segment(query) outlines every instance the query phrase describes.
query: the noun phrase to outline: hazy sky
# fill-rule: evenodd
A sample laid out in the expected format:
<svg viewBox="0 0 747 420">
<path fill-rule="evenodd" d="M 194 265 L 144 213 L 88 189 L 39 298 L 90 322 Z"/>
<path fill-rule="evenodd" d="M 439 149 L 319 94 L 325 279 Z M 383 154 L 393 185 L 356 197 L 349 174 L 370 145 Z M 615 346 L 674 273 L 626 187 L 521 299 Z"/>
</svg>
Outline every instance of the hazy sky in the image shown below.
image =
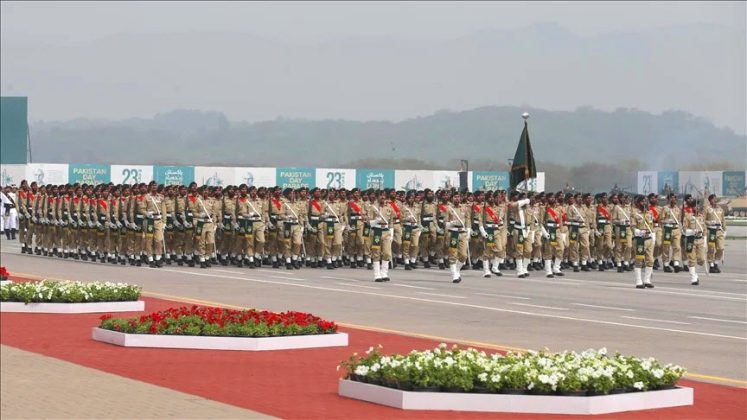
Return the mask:
<svg viewBox="0 0 747 420">
<path fill-rule="evenodd" d="M 128 3 L 2 2 L 2 94 L 29 95 L 32 120 L 87 117 L 119 119 L 136 116 L 146 117 L 176 108 L 209 109 L 224 112 L 232 119 L 255 121 L 281 116 L 307 118 L 402 119 L 427 114 L 442 108 L 461 109 L 484 105 L 520 105 L 569 110 L 586 105 L 602 108 L 634 107 L 653 112 L 679 108 L 745 133 L 745 64 L 746 2 L 496 3 L 477 2 L 349 3 L 138 2 Z M 505 79 L 491 80 L 489 72 L 474 75 L 458 73 L 461 68 L 450 62 L 434 84 L 420 83 L 417 58 L 420 51 L 444 48 L 446 62 L 466 57 L 460 53 L 475 46 L 474 54 L 485 55 L 475 34 L 517 30 L 541 23 L 555 23 L 578 37 L 579 44 L 612 36 L 613 45 L 620 45 L 619 62 L 608 51 L 574 50 L 572 61 L 556 69 L 563 56 L 553 56 L 553 50 L 532 50 L 530 58 L 501 47 L 510 67 L 546 66 L 554 75 L 546 78 L 533 67 L 531 80 L 521 79 L 522 72 L 507 74 Z M 709 28 L 701 24 L 717 25 L 721 38 L 691 54 L 693 60 L 724 59 L 701 65 L 729 67 L 716 73 L 701 71 L 669 77 L 647 67 L 638 50 L 630 60 L 625 57 L 637 41 L 614 34 L 654 33 L 666 28 Z M 192 60 L 201 61 L 199 53 L 208 56 L 214 65 L 195 64 L 196 71 L 185 58 L 190 54 L 190 42 L 204 33 L 221 33 L 214 46 L 191 53 Z M 356 53 L 387 60 L 385 70 L 369 65 L 349 68 L 340 60 L 367 61 Z M 599 87 L 620 85 L 612 77 L 623 77 L 637 88 L 634 95 L 626 88 L 600 94 Z M 238 44 L 241 51 L 223 48 L 227 33 L 248 43 Z M 247 67 L 246 75 L 261 81 L 254 85 L 244 85 L 239 72 L 224 69 Z M 358 72 L 355 77 L 341 77 L 335 72 L 341 67 Z M 261 57 L 264 72 L 244 63 Z M 431 66 L 441 66 L 425 51 L 423 61 Z M 306 70 L 299 62 L 309 63 L 311 77 L 298 76 Z M 544 65 L 537 57 L 546 51 L 551 61 Z M 289 86 L 288 91 L 266 90 L 266 86 Z M 151 43 L 166 49 L 143 53 Z M 476 60 L 474 66 L 490 68 L 493 64 Z M 582 77 L 572 77 L 590 68 L 596 71 Z M 689 68 L 679 55 L 670 60 Z M 660 51 L 658 60 L 668 60 L 668 51 Z M 250 34 L 265 39 L 241 38 Z M 637 63 L 624 72 L 616 70 Z M 466 43 L 451 44 L 467 37 Z"/>
</svg>

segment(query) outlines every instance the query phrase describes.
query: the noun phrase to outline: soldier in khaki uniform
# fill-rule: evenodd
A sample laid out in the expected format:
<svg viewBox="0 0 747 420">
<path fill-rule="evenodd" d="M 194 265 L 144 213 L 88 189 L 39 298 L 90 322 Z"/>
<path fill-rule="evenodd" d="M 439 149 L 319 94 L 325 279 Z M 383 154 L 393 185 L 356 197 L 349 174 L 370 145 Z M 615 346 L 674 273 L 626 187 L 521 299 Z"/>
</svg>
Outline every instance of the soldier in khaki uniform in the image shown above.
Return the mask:
<svg viewBox="0 0 747 420">
<path fill-rule="evenodd" d="M 145 221 L 142 226 L 145 233 L 145 250 L 148 257 L 148 263 L 150 267 L 163 267 L 162 256 L 165 250 L 164 236 L 165 224 L 165 207 L 163 201 L 163 197 L 158 191 L 158 186 L 152 181 L 149 187 L 149 191 L 141 204 L 144 202 L 144 211 Z"/>
<path fill-rule="evenodd" d="M 345 248 L 350 258 L 350 268 L 364 267 L 364 257 L 366 254 L 364 244 L 364 227 L 365 213 L 364 204 L 361 198 L 361 194 L 359 188 L 354 188 L 351 192 L 351 199 L 348 203 L 346 218 L 348 221 L 349 233 Z"/>
<path fill-rule="evenodd" d="M 178 265 L 186 263 L 191 267 L 195 266 L 194 247 L 194 214 L 191 209 L 190 204 L 196 200 L 196 196 L 185 187 L 181 186 L 175 202 L 176 219 L 178 235 L 177 240 Z"/>
<path fill-rule="evenodd" d="M 485 247 L 483 257 L 483 277 L 490 277 L 491 273 L 497 276 L 502 276 L 500 268 L 504 262 L 506 255 L 506 235 L 507 237 L 506 208 L 505 203 L 502 202 L 502 196 L 495 191 L 492 195 L 487 198 L 484 210 L 483 223 L 481 233 L 485 239 Z"/>
<path fill-rule="evenodd" d="M 112 257 L 110 250 L 110 218 L 109 193 L 108 189 L 101 188 L 97 194 L 96 199 L 96 220 L 95 224 L 96 228 L 96 239 L 95 252 L 99 261 L 103 263 L 110 262 Z"/>
<path fill-rule="evenodd" d="M 485 202 L 485 193 L 482 191 L 477 191 L 472 195 L 467 195 L 468 199 L 466 203 L 470 205 L 471 213 L 470 219 L 471 234 L 469 240 L 470 254 L 472 261 L 472 269 L 478 269 L 482 268 L 486 265 L 489 265 L 489 260 L 486 264 L 482 259 L 485 246 L 485 238 L 482 233 L 483 221 Z M 487 272 L 489 276 L 489 266 Z"/>
<path fill-rule="evenodd" d="M 564 275 L 561 270 L 561 262 L 563 258 L 564 248 L 564 241 L 561 235 L 566 216 L 561 206 L 557 204 L 553 195 L 546 196 L 547 203 L 542 216 L 543 225 L 541 230 L 544 237 L 543 244 L 543 253 L 544 265 L 546 277 L 551 278 Z"/>
<path fill-rule="evenodd" d="M 251 268 L 260 267 L 264 250 L 266 213 L 262 211 L 264 203 L 262 199 L 257 196 L 257 189 L 253 186 L 247 188 L 243 185 L 237 203 L 237 218 L 239 222 L 239 234 L 243 236 L 242 244 L 243 252 L 247 265 Z"/>
<path fill-rule="evenodd" d="M 421 227 L 420 223 L 421 217 L 422 205 L 415 191 L 408 191 L 403 205 L 401 210 L 402 214 L 403 233 L 402 240 L 402 252 L 405 266 L 405 270 L 411 270 L 417 266 L 417 259 L 419 251 L 421 231 Z"/>
<path fill-rule="evenodd" d="M 122 248 L 122 243 L 126 235 L 126 230 L 123 230 L 124 226 L 121 219 L 122 212 L 121 208 L 122 204 L 121 193 L 121 189 L 117 187 L 112 190 L 112 194 L 109 201 L 110 211 L 110 251 L 113 255 L 110 262 L 113 264 L 117 264 L 119 262 L 124 263 L 123 257 L 126 255 L 126 251 Z"/>
<path fill-rule="evenodd" d="M 613 247 L 612 240 L 612 222 L 611 209 L 608 205 L 608 198 L 607 193 L 602 193 L 598 195 L 598 200 L 596 210 L 596 234 L 595 242 L 597 265 L 599 271 L 604 271 L 613 268 L 612 257 L 612 251 Z"/>
<path fill-rule="evenodd" d="M 681 263 L 681 254 L 682 256 L 681 245 L 682 235 L 681 222 L 682 216 L 680 207 L 678 206 L 676 194 L 670 193 L 667 197 L 669 201 L 668 205 L 661 208 L 660 220 L 663 231 L 662 246 L 662 262 L 665 272 L 673 272 L 678 273 L 682 270 Z"/>
<path fill-rule="evenodd" d="M 704 215 L 707 232 L 707 239 L 708 253 L 707 257 L 709 266 L 709 273 L 721 273 L 717 261 L 724 259 L 723 258 L 726 234 L 726 227 L 723 209 L 717 204 L 717 200 L 715 194 L 710 194 L 704 206 Z"/>
<path fill-rule="evenodd" d="M 337 191 L 329 188 L 328 192 L 324 217 L 325 238 L 324 247 L 324 256 L 328 269 L 334 269 L 342 266 L 342 261 L 341 257 L 342 253 L 343 231 L 345 227 L 346 219 L 345 221 L 347 202 L 341 202 L 337 200 Z"/>
<path fill-rule="evenodd" d="M 570 193 L 566 195 L 567 213 L 567 225 L 569 229 L 569 260 L 573 268 L 573 272 L 579 272 L 583 267 L 583 271 L 590 271 L 587 265 L 589 248 L 589 235 L 590 231 L 589 227 L 594 225 L 586 222 L 586 211 L 581 207 L 576 205 L 576 196 Z M 586 253 L 583 258 L 583 262 L 581 255 L 584 249 Z"/>
<path fill-rule="evenodd" d="M 632 210 L 629 203 L 621 202 L 620 195 L 614 194 L 612 197 L 613 208 L 612 209 L 612 220 L 615 230 L 615 258 L 618 272 L 630 271 L 632 268 L 629 263 L 631 257 L 630 253 L 632 248 L 631 214 Z M 623 201 L 628 200 L 625 197 Z"/>
<path fill-rule="evenodd" d="M 394 211 L 395 215 L 392 227 L 392 267 L 395 268 L 397 264 L 404 264 L 402 256 L 402 210 L 404 198 L 404 191 L 397 191 L 392 188 L 389 192 L 390 205 Z"/>
<path fill-rule="evenodd" d="M 226 194 L 221 198 L 222 208 L 222 224 L 221 237 L 219 245 L 219 260 L 221 264 L 225 266 L 231 263 L 236 264 L 235 244 L 237 237 L 236 235 L 239 229 L 238 221 L 236 211 L 236 199 L 235 190 L 232 185 L 225 189 Z"/>
<path fill-rule="evenodd" d="M 692 285 L 699 285 L 699 278 L 696 270 L 698 265 L 705 268 L 706 258 L 706 250 L 704 247 L 704 238 L 707 233 L 706 223 L 703 215 L 697 207 L 694 199 L 690 198 L 686 204 L 685 211 L 683 215 L 682 227 L 685 240 L 685 248 L 687 252 L 688 260 L 688 268 Z"/>
<path fill-rule="evenodd" d="M 170 265 L 176 260 L 177 240 L 177 230 L 179 225 L 176 216 L 176 186 L 165 186 L 163 192 L 164 224 L 164 237 L 165 249 L 164 260 L 166 264 Z"/>
<path fill-rule="evenodd" d="M 509 217 L 514 220 L 513 230 L 512 232 L 514 247 L 514 256 L 516 263 L 517 276 L 521 278 L 528 277 L 528 267 L 531 260 L 533 241 L 534 236 L 529 223 L 533 217 L 533 212 L 530 206 L 530 201 L 524 193 L 514 193 L 512 196 L 513 201 L 508 203 L 509 213 Z"/>
<path fill-rule="evenodd" d="M 304 207 L 305 203 L 296 199 L 296 193 L 292 188 L 287 188 L 284 192 L 285 197 L 283 204 L 286 208 L 284 219 L 282 221 L 282 234 L 284 249 L 285 267 L 289 270 L 301 268 L 300 260 L 301 250 L 303 242 L 303 228 L 306 224 Z"/>
<path fill-rule="evenodd" d="M 371 225 L 368 217 L 373 207 L 377 202 L 376 190 L 370 189 L 364 197 L 363 206 L 362 210 L 365 218 L 363 225 L 363 234 L 364 250 L 366 261 L 366 268 L 373 271 L 372 248 L 372 236 Z"/>
<path fill-rule="evenodd" d="M 421 257 L 424 263 L 424 268 L 430 268 L 432 263 L 436 263 L 437 243 L 436 239 L 437 231 L 436 215 L 438 209 L 437 204 L 434 200 L 434 193 L 429 189 L 424 189 L 424 199 L 422 203 L 421 215 L 421 219 L 420 223 L 422 227 L 420 242 L 420 249 Z"/>
<path fill-rule="evenodd" d="M 284 219 L 286 210 L 284 205 L 280 187 L 275 187 L 274 189 L 270 189 L 271 195 L 265 206 L 265 210 L 268 216 L 266 247 L 267 252 L 270 256 L 273 268 L 279 268 L 284 246 L 282 235 L 282 220 Z"/>
<path fill-rule="evenodd" d="M 545 195 L 541 193 L 537 194 L 531 192 L 527 194 L 531 202 L 532 218 L 531 229 L 533 234 L 532 253 L 532 257 L 528 267 L 524 268 L 529 271 L 535 270 L 539 272 L 542 268 L 542 262 L 543 252 L 542 243 L 543 239 L 541 226 L 542 220 L 541 222 L 545 206 Z M 563 206 L 563 211 L 566 211 Z"/>
<path fill-rule="evenodd" d="M 143 232 L 144 214 L 139 214 L 139 208 L 145 205 L 144 201 L 145 197 L 140 185 L 133 185 L 128 208 L 128 218 L 130 222 L 130 230 L 128 233 L 130 245 L 131 264 L 138 266 L 142 265 L 144 245 L 144 236 L 145 232 Z M 144 191 L 145 186 L 142 186 Z"/>
<path fill-rule="evenodd" d="M 648 207 L 654 218 L 654 222 L 652 227 L 654 231 L 654 247 L 653 254 L 654 262 L 653 269 L 658 270 L 659 266 L 659 259 L 661 255 L 663 240 L 663 232 L 662 227 L 660 224 L 660 219 L 663 209 L 658 204 L 659 196 L 651 192 L 648 196 Z"/>
<path fill-rule="evenodd" d="M 634 271 L 636 284 L 636 288 L 652 288 L 655 286 L 651 283 L 654 261 L 655 232 L 654 227 L 655 219 L 650 207 L 647 204 L 645 196 L 638 196 L 635 201 L 635 206 L 632 217 L 633 222 L 632 224 L 634 239 L 635 261 L 635 266 Z"/>
<path fill-rule="evenodd" d="M 449 245 L 449 265 L 452 277 L 452 282 L 457 283 L 461 282 L 460 270 L 468 259 L 468 243 L 471 232 L 470 224 L 471 210 L 470 205 L 461 201 L 461 195 L 456 191 L 452 197 L 451 205 L 447 207 L 445 222 L 447 233 L 447 238 Z"/>
<path fill-rule="evenodd" d="M 439 269 L 445 269 L 448 264 L 448 256 L 449 242 L 447 239 L 448 233 L 446 229 L 446 220 L 451 196 L 449 191 L 442 191 L 439 200 L 437 207 L 436 220 L 436 242 L 435 246 Z"/>
<path fill-rule="evenodd" d="M 391 248 L 392 242 L 392 226 L 396 216 L 386 192 L 379 191 L 376 203 L 371 203 L 368 219 L 371 226 L 371 253 L 373 264 L 374 278 L 375 282 L 385 282 L 390 280 L 388 275 L 389 263 L 392 258 L 392 252 Z"/>
<path fill-rule="evenodd" d="M 194 215 L 195 237 L 196 245 L 195 254 L 198 258 L 200 263 L 200 268 L 206 268 L 210 266 L 210 244 L 214 241 L 213 230 L 215 215 L 214 199 L 210 196 L 211 190 L 205 186 L 198 188 L 198 195 L 194 196 L 194 200 L 189 202 L 190 212 Z"/>
</svg>

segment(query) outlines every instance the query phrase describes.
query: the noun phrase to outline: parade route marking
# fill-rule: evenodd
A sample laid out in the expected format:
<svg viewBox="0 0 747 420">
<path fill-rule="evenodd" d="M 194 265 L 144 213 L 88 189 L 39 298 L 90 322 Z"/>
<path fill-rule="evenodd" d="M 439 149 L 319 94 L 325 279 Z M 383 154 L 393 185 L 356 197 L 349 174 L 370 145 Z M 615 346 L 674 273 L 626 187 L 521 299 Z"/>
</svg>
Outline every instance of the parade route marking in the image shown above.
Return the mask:
<svg viewBox="0 0 747 420">
<path fill-rule="evenodd" d="M 580 303 L 571 303 L 572 305 L 586 307 L 604 309 L 614 310 L 625 311 L 633 312 L 636 310 L 628 308 L 613 307 L 607 306 L 595 305 Z"/>
<path fill-rule="evenodd" d="M 728 320 L 715 318 L 704 317 L 696 316 L 689 316 L 688 318 L 704 320 L 707 320 L 721 322 L 732 323 L 747 324 L 747 321 L 732 320 Z"/>
<path fill-rule="evenodd" d="M 401 287 L 417 289 L 426 290 L 435 290 L 437 289 L 426 287 L 409 285 L 394 283 L 395 284 L 391 284 L 391 286 Z"/>
<path fill-rule="evenodd" d="M 545 309 L 556 310 L 568 310 L 568 308 L 555 307 L 549 306 L 538 305 L 530 304 L 515 302 L 508 302 L 508 304 L 515 305 Z"/>
<path fill-rule="evenodd" d="M 657 319 L 642 317 L 624 316 L 620 317 L 628 319 L 641 320 L 655 322 L 659 322 L 675 324 L 686 325 L 691 325 L 691 323 L 685 322 L 666 320 Z"/>
<path fill-rule="evenodd" d="M 507 298 L 516 299 L 527 300 L 531 300 L 531 298 L 527 297 L 508 295 L 497 294 L 487 293 L 473 293 L 476 295 L 485 296 L 496 297 Z"/>
</svg>

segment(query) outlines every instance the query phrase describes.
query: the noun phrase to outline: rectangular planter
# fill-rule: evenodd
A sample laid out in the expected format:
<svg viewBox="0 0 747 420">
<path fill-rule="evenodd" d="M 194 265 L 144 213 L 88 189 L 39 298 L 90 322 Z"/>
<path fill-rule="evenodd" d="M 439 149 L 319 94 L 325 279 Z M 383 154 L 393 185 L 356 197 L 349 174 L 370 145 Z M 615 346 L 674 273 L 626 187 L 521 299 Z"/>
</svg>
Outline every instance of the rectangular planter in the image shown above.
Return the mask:
<svg viewBox="0 0 747 420">
<path fill-rule="evenodd" d="M 144 301 L 124 301 L 120 302 L 95 302 L 73 303 L 32 303 L 26 304 L 23 302 L 0 302 L 0 312 L 40 313 L 76 314 L 89 313 L 130 312 L 139 312 L 144 310 L 145 306 Z"/>
<path fill-rule="evenodd" d="M 230 337 L 138 334 L 128 334 L 94 327 L 92 335 L 94 340 L 127 347 L 172 348 L 222 350 L 257 351 L 348 346 L 348 335 L 344 333 L 274 337 Z"/>
<path fill-rule="evenodd" d="M 8 284 L 10 284 L 13 282 L 10 280 L 0 280 L 0 286 Z"/>
<path fill-rule="evenodd" d="M 340 380 L 338 394 L 342 396 L 406 410 L 441 410 L 520 413 L 590 415 L 693 405 L 693 389 L 684 387 L 666 390 L 595 396 L 559 396 L 525 395 L 404 391 L 381 386 L 346 380 Z"/>
</svg>

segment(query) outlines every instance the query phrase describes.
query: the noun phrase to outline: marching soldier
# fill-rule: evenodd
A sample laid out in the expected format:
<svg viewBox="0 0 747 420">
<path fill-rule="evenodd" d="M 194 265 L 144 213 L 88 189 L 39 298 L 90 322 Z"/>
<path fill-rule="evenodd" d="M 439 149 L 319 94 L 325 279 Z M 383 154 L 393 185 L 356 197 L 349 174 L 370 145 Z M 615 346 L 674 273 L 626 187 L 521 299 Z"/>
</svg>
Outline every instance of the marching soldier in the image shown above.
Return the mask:
<svg viewBox="0 0 747 420">
<path fill-rule="evenodd" d="M 659 266 L 659 258 L 661 255 L 661 251 L 663 240 L 663 233 L 660 224 L 661 209 L 658 205 L 658 196 L 652 192 L 648 196 L 649 203 L 648 201 L 649 210 L 652 214 L 654 219 L 653 227 L 654 231 L 654 247 L 653 254 L 654 262 L 653 269 L 658 270 Z"/>
<path fill-rule="evenodd" d="M 190 211 L 194 216 L 195 235 L 196 247 L 195 254 L 199 260 L 200 268 L 208 268 L 211 264 L 210 262 L 209 245 L 214 239 L 212 230 L 214 221 L 214 201 L 210 195 L 210 189 L 204 186 L 197 189 L 197 193 L 189 203 Z"/>
<path fill-rule="evenodd" d="M 707 242 L 708 250 L 709 273 L 721 273 L 720 269 L 716 261 L 723 260 L 724 249 L 726 234 L 726 228 L 723 210 L 717 203 L 715 194 L 710 194 L 704 206 L 704 212 L 705 222 L 708 232 Z"/>
<path fill-rule="evenodd" d="M 301 268 L 300 261 L 301 251 L 303 243 L 303 226 L 305 225 L 304 210 L 305 203 L 296 199 L 296 193 L 292 188 L 288 188 L 284 191 L 285 199 L 283 203 L 286 208 L 285 216 L 282 222 L 282 234 L 284 246 L 285 267 L 289 270 Z"/>
<path fill-rule="evenodd" d="M 420 222 L 422 205 L 417 198 L 417 193 L 411 190 L 407 192 L 405 202 L 402 207 L 403 210 L 402 215 L 403 230 L 402 237 L 402 252 L 404 260 L 405 270 L 411 270 L 417 267 L 417 259 L 419 251 L 419 241 L 421 234 Z"/>
<path fill-rule="evenodd" d="M 690 198 L 687 203 L 689 211 L 686 211 L 683 215 L 683 227 L 685 239 L 685 248 L 687 252 L 688 260 L 688 270 L 690 275 L 691 285 L 699 285 L 699 278 L 696 270 L 697 266 L 703 266 L 705 269 L 705 259 L 706 251 L 704 247 L 704 237 L 706 234 L 706 224 L 705 219 L 697 207 L 694 199 Z"/>
<path fill-rule="evenodd" d="M 424 268 L 430 268 L 432 264 L 436 264 L 437 240 L 436 241 L 437 229 L 437 225 L 435 218 L 438 211 L 438 205 L 434 200 L 434 195 L 433 191 L 429 189 L 424 189 L 424 200 L 422 204 L 421 215 L 421 219 L 420 223 L 422 227 L 420 247 L 421 257 L 424 263 Z"/>
<path fill-rule="evenodd" d="M 599 271 L 604 271 L 613 268 L 612 259 L 612 229 L 610 209 L 608 205 L 608 198 L 607 193 L 600 193 L 596 209 L 596 237 L 595 242 L 597 262 Z"/>
<path fill-rule="evenodd" d="M 451 272 L 453 284 L 462 282 L 460 271 L 468 259 L 468 243 L 471 232 L 470 224 L 471 208 L 469 204 L 461 202 L 461 195 L 456 191 L 452 197 L 452 205 L 448 206 L 445 220 L 446 230 L 448 231 L 449 257 L 449 267 Z"/>
<path fill-rule="evenodd" d="M 229 264 L 229 255 L 230 257 L 230 263 L 235 264 L 236 260 L 235 248 L 236 236 L 239 226 L 236 211 L 236 201 L 235 190 L 232 185 L 226 188 L 226 195 L 221 198 L 222 206 L 222 228 L 219 249 L 219 260 L 221 265 L 225 266 Z"/>
<path fill-rule="evenodd" d="M 349 229 L 348 241 L 346 243 L 346 250 L 350 258 L 350 268 L 364 267 L 364 256 L 366 255 L 364 243 L 365 217 L 366 213 L 365 206 L 361 198 L 360 189 L 354 188 L 351 192 L 351 199 L 348 203 L 347 217 Z"/>
<path fill-rule="evenodd" d="M 517 275 L 521 279 L 529 276 L 527 269 L 531 260 L 533 241 L 534 236 L 529 223 L 533 217 L 533 211 L 530 207 L 530 202 L 525 193 L 518 193 L 514 192 L 512 195 L 512 202 L 508 204 L 509 212 L 509 217 L 514 220 L 512 236 L 514 245 L 514 257 L 516 265 Z"/>
<path fill-rule="evenodd" d="M 621 204 L 619 194 L 613 194 L 612 199 L 613 206 L 612 213 L 612 222 L 615 227 L 615 258 L 617 266 L 617 271 L 621 273 L 632 269 L 629 264 L 631 257 L 632 242 L 631 219 L 631 207 L 626 196 Z"/>
<path fill-rule="evenodd" d="M 679 273 L 682 268 L 680 264 L 681 260 L 681 245 L 682 233 L 680 220 L 682 219 L 682 214 L 677 202 L 677 195 L 671 192 L 667 197 L 669 201 L 668 205 L 661 208 L 660 220 L 663 227 L 662 250 L 662 262 L 665 272 L 672 272 Z"/>
<path fill-rule="evenodd" d="M 491 277 L 491 273 L 497 276 L 502 276 L 500 269 L 505 257 L 505 247 L 506 233 L 504 219 L 505 221 L 505 207 L 500 203 L 501 198 L 497 193 L 487 197 L 484 209 L 483 222 L 480 232 L 485 241 L 483 257 L 483 277 L 487 278 Z"/>
<path fill-rule="evenodd" d="M 655 229 L 654 224 L 656 220 L 651 208 L 647 204 L 645 196 L 638 196 L 635 201 L 635 209 L 632 216 L 633 222 L 634 247 L 635 253 L 635 266 L 634 270 L 636 287 L 640 289 L 647 288 L 655 288 L 651 281 L 654 263 Z"/>
<path fill-rule="evenodd" d="M 378 199 L 376 203 L 372 203 L 368 217 L 371 227 L 371 253 L 373 262 L 374 282 L 386 282 L 390 280 L 388 275 L 389 263 L 392 258 L 392 228 L 396 215 L 385 191 L 378 192 Z"/>
<path fill-rule="evenodd" d="M 273 268 L 279 268 L 280 263 L 277 258 L 282 258 L 283 246 L 282 237 L 279 233 L 279 229 L 282 229 L 281 223 L 285 215 L 285 207 L 282 200 L 280 187 L 271 188 L 271 196 L 266 205 L 265 210 L 268 215 L 268 225 L 267 242 L 266 247 L 271 259 Z"/>
<path fill-rule="evenodd" d="M 543 224 L 541 228 L 544 237 L 543 246 L 543 253 L 544 265 L 547 279 L 565 275 L 561 271 L 561 262 L 563 257 L 564 247 L 564 243 L 563 239 L 560 235 L 562 227 L 564 223 L 564 214 L 561 206 L 557 205 L 553 195 L 546 196 L 547 204 L 543 216 Z"/>
<path fill-rule="evenodd" d="M 470 205 L 471 211 L 470 224 L 471 222 L 471 233 L 469 241 L 470 256 L 473 256 L 472 261 L 472 269 L 479 269 L 486 265 L 482 259 L 484 248 L 484 242 L 487 236 L 482 233 L 484 230 L 483 223 L 483 219 L 485 203 L 485 194 L 481 191 L 477 191 L 472 195 L 468 195 L 467 205 Z M 487 271 L 489 276 L 489 267 Z"/>
</svg>

